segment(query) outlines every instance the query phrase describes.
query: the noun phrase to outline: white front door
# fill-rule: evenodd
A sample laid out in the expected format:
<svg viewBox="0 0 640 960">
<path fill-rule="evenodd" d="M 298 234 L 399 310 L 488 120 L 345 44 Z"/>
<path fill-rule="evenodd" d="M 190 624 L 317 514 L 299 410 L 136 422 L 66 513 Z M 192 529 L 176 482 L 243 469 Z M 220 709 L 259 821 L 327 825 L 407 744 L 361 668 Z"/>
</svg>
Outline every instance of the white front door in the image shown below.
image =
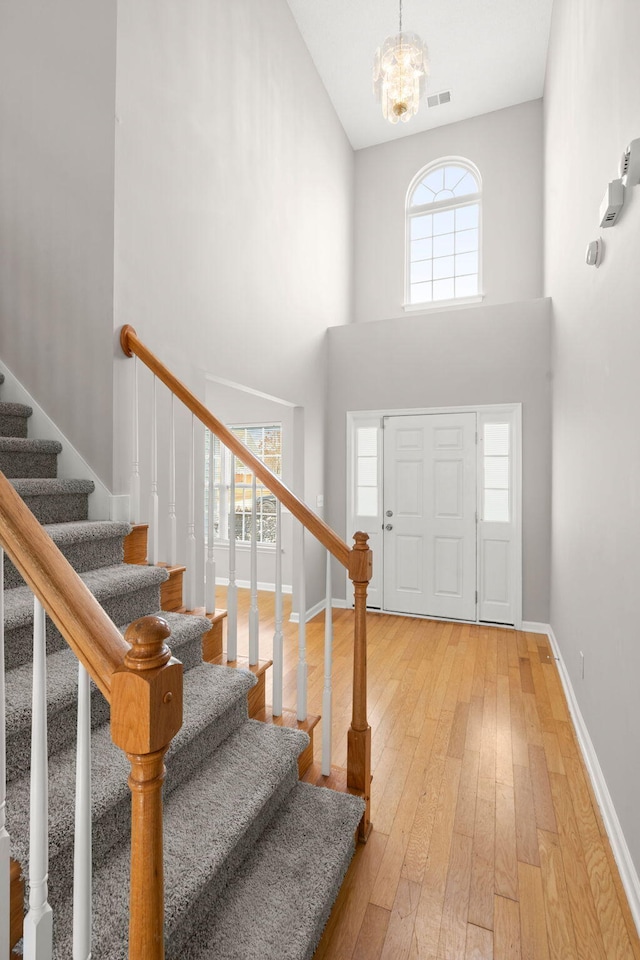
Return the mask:
<svg viewBox="0 0 640 960">
<path fill-rule="evenodd" d="M 455 413 L 384 417 L 384 610 L 455 619 L 476 620 L 476 413 Z"/>
</svg>

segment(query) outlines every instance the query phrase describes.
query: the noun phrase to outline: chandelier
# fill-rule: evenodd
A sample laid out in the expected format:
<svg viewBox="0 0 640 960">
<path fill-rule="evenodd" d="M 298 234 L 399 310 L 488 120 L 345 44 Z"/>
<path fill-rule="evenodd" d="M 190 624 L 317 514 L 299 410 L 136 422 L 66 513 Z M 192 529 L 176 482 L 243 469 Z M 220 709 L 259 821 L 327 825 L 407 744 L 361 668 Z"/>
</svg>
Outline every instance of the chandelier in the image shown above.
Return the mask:
<svg viewBox="0 0 640 960">
<path fill-rule="evenodd" d="M 382 47 L 378 48 L 374 57 L 373 76 L 374 93 L 381 104 L 383 116 L 395 125 L 399 121 L 406 122 L 417 113 L 421 96 L 424 94 L 429 68 L 427 47 L 416 33 L 402 31 L 402 0 L 399 0 L 399 30 L 397 35 L 387 37 Z"/>
</svg>

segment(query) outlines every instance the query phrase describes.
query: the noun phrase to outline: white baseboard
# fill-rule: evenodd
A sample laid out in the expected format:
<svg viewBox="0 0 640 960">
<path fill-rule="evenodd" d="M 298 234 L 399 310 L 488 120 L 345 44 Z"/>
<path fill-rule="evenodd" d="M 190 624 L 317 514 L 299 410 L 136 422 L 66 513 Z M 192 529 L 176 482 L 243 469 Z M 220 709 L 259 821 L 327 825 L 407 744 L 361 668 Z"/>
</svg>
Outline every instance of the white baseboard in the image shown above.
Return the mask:
<svg viewBox="0 0 640 960">
<path fill-rule="evenodd" d="M 308 622 L 320 613 L 326 609 L 326 601 L 322 600 L 306 611 L 305 622 Z M 336 598 L 331 599 L 332 608 L 341 608 L 343 609 L 347 607 L 346 601 L 344 599 Z M 290 622 L 295 623 L 299 623 L 299 615 L 297 612 L 290 615 Z"/>
<path fill-rule="evenodd" d="M 50 418 L 5 364 L 0 360 L 0 370 L 5 376 L 3 387 L 3 399 L 32 407 L 33 413 L 29 420 L 29 435 L 34 438 L 59 441 L 62 445 L 62 451 L 58 456 L 58 477 L 66 479 L 88 479 L 93 481 L 95 489 L 89 501 L 89 520 L 110 519 L 121 519 L 120 515 L 112 517 L 112 499 L 112 495 L 105 485 Z"/>
<path fill-rule="evenodd" d="M 326 608 L 326 600 L 321 600 L 312 607 L 307 609 L 305 616 L 305 622 L 309 622 L 311 620 Z M 289 619 L 289 622 L 294 623 L 300 623 L 300 617 L 298 612 L 292 612 Z"/>
<path fill-rule="evenodd" d="M 527 621 L 523 621 L 520 629 L 524 632 L 533 633 L 538 633 L 549 637 L 549 635 L 551 628 L 549 624 L 539 622 Z"/>
<path fill-rule="evenodd" d="M 581 751 L 599 807 L 637 930 L 640 934 L 640 879 L 632 858 L 592 741 L 577 700 L 573 686 L 552 627 L 548 624 L 534 623 L 523 624 L 522 629 L 531 632 L 545 634 L 549 639 L 567 701 Z"/>
</svg>

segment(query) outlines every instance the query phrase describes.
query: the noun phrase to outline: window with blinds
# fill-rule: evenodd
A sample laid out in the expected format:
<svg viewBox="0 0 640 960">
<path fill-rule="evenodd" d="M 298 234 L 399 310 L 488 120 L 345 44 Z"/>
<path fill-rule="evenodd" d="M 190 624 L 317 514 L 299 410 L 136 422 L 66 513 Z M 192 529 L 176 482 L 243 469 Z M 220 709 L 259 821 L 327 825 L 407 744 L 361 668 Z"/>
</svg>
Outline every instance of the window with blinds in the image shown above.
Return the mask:
<svg viewBox="0 0 640 960">
<path fill-rule="evenodd" d="M 510 462 L 510 423 L 485 423 L 483 430 L 483 521 L 488 522 L 511 522 Z"/>
<path fill-rule="evenodd" d="M 379 510 L 378 465 L 378 427 L 358 427 L 356 431 L 356 514 L 360 517 L 377 517 Z"/>
</svg>

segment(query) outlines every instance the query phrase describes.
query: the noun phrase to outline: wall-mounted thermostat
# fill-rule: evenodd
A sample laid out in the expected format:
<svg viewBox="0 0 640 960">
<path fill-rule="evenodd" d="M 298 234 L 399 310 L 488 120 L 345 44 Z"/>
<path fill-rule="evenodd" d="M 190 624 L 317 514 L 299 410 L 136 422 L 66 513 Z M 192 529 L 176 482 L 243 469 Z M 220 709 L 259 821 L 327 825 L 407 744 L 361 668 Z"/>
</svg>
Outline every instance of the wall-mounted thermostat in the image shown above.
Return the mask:
<svg viewBox="0 0 640 960">
<path fill-rule="evenodd" d="M 623 153 L 620 160 L 619 169 L 620 176 L 624 181 L 627 186 L 634 186 L 640 183 L 640 138 L 632 140 Z"/>
<path fill-rule="evenodd" d="M 598 267 L 601 263 L 603 251 L 603 243 L 601 239 L 596 239 L 588 244 L 585 258 L 587 265 L 592 265 Z"/>
<path fill-rule="evenodd" d="M 600 227 L 605 228 L 614 226 L 618 219 L 624 203 L 624 186 L 621 178 L 609 182 L 606 193 L 603 199 L 600 209 Z"/>
</svg>

